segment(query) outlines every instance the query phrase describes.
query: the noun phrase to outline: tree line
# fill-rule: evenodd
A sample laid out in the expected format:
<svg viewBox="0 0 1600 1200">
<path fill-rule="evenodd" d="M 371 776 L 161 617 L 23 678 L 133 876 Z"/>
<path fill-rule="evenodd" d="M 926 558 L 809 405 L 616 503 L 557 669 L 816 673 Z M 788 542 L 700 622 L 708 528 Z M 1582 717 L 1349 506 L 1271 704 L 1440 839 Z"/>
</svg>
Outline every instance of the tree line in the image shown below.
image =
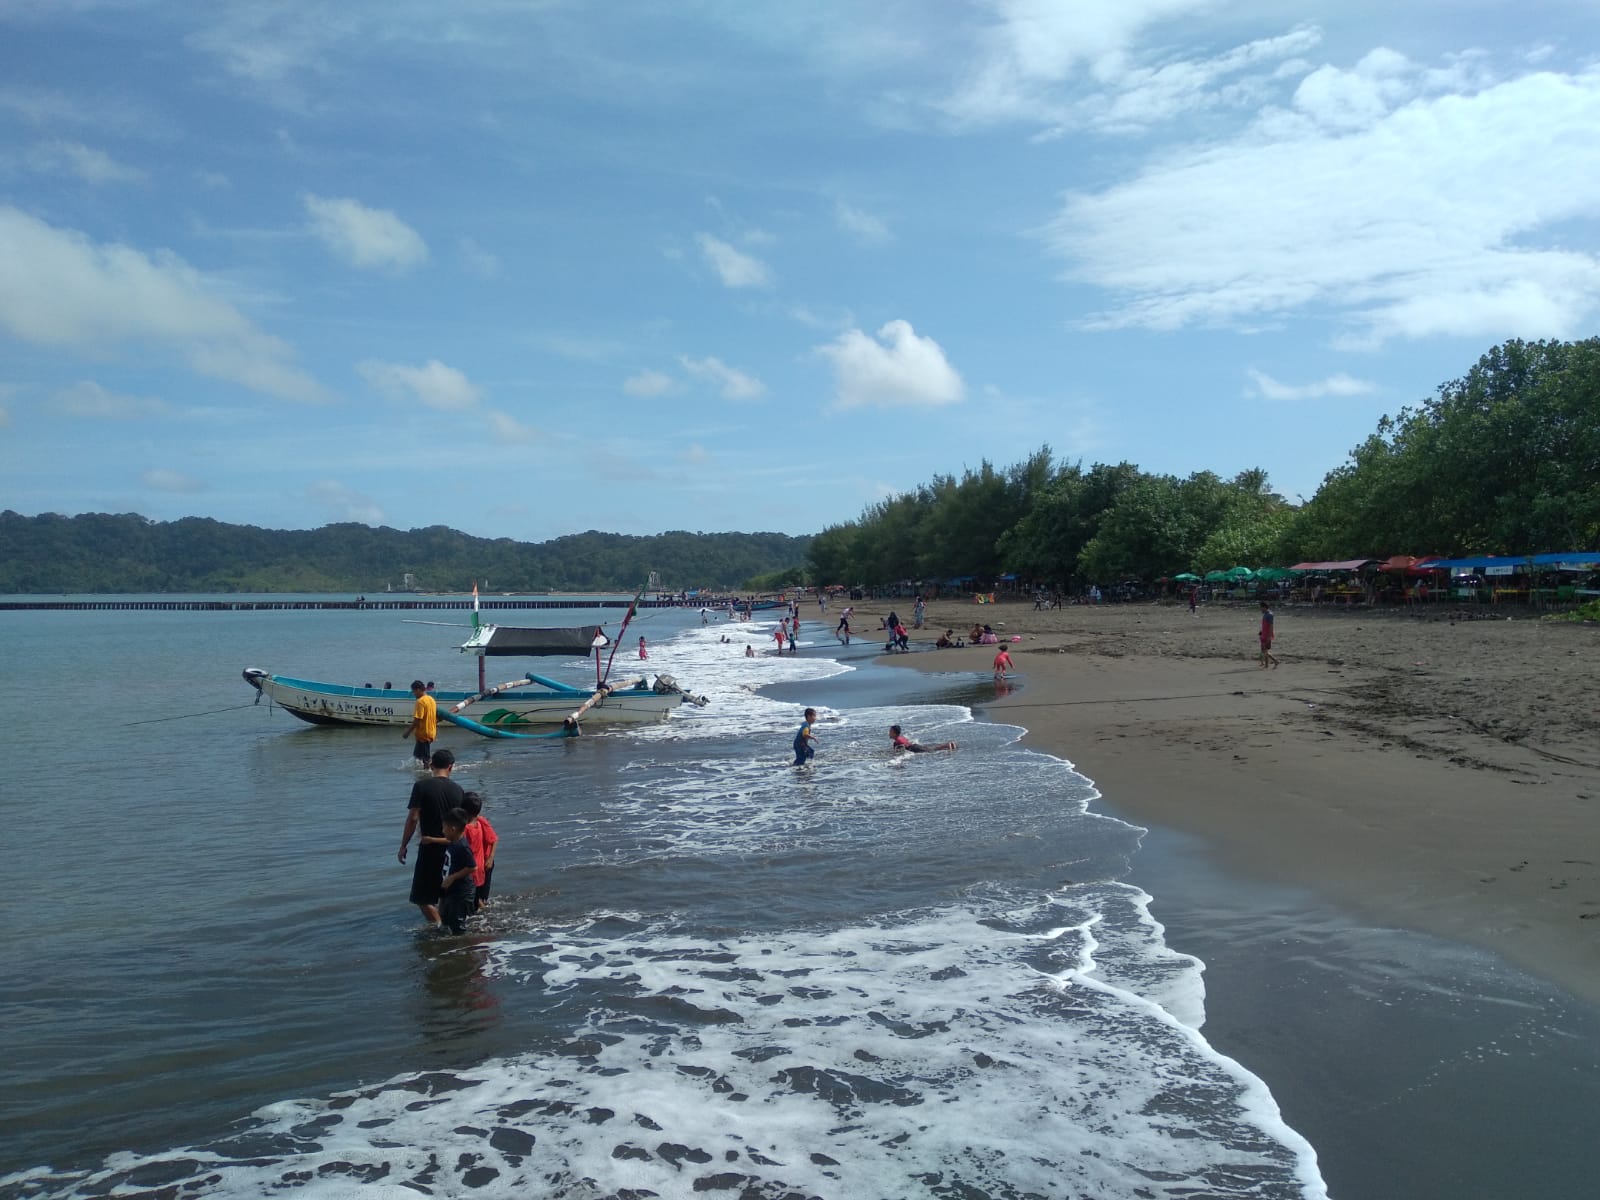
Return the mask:
<svg viewBox="0 0 1600 1200">
<path fill-rule="evenodd" d="M 811 539 L 776 533 L 695 533 L 675 531 L 645 537 L 590 531 L 536 543 L 475 537 L 441 526 L 406 531 L 344 522 L 313 530 L 273 530 L 197 517 L 162 523 L 136 514 L 22 515 L 10 510 L 0 513 L 0 593 L 248 592 L 379 593 L 411 572 L 420 590 L 463 591 L 484 580 L 496 591 L 620 592 L 637 590 L 654 570 L 666 589 L 738 590 L 751 578 L 804 562 Z"/>
<path fill-rule="evenodd" d="M 814 537 L 808 563 L 811 578 L 822 584 L 972 577 L 989 582 L 1006 575 L 1068 587 L 1133 578 L 1151 580 L 1182 572 L 1394 555 L 1515 554 L 1600 548 L 1600 338 L 1580 341 L 1508 341 L 1485 354 L 1462 378 L 1443 384 L 1432 397 L 1383 420 L 1304 504 L 1295 506 L 1270 489 L 1267 471 L 1252 468 L 1226 480 L 1207 470 L 1182 477 L 1144 472 L 1133 464 L 1058 462 L 1047 445 L 1005 470 L 986 462 L 959 477 L 940 475 L 913 490 L 870 505 L 857 520 L 829 527 Z"/>
</svg>

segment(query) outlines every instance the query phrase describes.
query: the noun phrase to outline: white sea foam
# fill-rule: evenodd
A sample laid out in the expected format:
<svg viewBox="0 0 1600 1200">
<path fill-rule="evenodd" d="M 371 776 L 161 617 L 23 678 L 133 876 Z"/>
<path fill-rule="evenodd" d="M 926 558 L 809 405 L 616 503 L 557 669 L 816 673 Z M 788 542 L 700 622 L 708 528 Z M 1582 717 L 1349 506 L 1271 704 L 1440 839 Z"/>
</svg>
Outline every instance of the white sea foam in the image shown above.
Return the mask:
<svg viewBox="0 0 1600 1200">
<path fill-rule="evenodd" d="M 1155 931 L 1138 890 L 1114 884 L 1048 897 L 1001 896 L 857 926 L 713 940 L 610 920 L 527 943 L 500 943 L 487 952 L 485 971 L 580 1002 L 589 1016 L 558 1052 L 494 1061 L 469 1071 L 409 1075 L 327 1100 L 287 1102 L 260 1110 L 247 1133 L 212 1146 L 141 1159 L 120 1156 L 86 1178 L 38 1178 L 39 1189 L 84 1196 L 156 1179 L 223 1195 L 263 1195 L 299 1185 L 333 1196 L 359 1181 L 423 1187 L 435 1194 L 590 1196 L 796 1195 L 849 1198 L 873 1196 L 1322 1197 L 1312 1150 L 1283 1123 L 1266 1088 L 1159 1005 L 1113 981 L 1106 957 L 1182 958 L 1148 943 Z"/>
<path fill-rule="evenodd" d="M 848 668 L 817 657 L 743 657 L 744 642 L 762 646 L 757 627 L 723 622 L 651 645 L 651 664 L 714 702 L 637 733 L 608 796 L 566 815 L 548 831 L 574 870 L 632 871 L 692 859 L 765 916 L 765 930 L 714 937 L 703 914 L 609 910 L 572 924 L 516 930 L 512 913 L 496 909 L 497 941 L 459 948 L 495 986 L 551 1017 L 542 1050 L 458 1070 L 407 1075 L 324 1099 L 291 1100 L 259 1110 L 239 1135 L 146 1158 L 119 1154 L 87 1174 L 23 1173 L 0 1181 L 18 1196 L 132 1195 L 167 1186 L 176 1195 L 370 1194 L 371 1184 L 438 1195 L 605 1197 L 1097 1197 L 1325 1197 L 1312 1149 L 1283 1121 L 1265 1085 L 1205 1043 L 1202 963 L 1167 947 L 1145 892 L 1115 880 L 1117 861 L 1137 840 L 1124 824 L 1084 814 L 1093 788 L 1062 761 L 1019 749 L 1014 727 L 972 724 L 967 709 L 927 705 L 825 712 L 817 768 L 798 772 L 783 766 L 798 707 L 755 694 L 760 685 L 818 679 Z M 792 891 L 864 878 L 892 908 L 815 922 L 820 906 L 763 891 L 761 865 L 790 858 L 782 883 Z M 887 749 L 891 721 L 925 742 L 961 735 L 956 753 L 897 757 Z M 1051 884 L 1032 891 L 993 876 L 991 861 Z M 914 862 L 928 878 L 900 880 Z"/>
</svg>

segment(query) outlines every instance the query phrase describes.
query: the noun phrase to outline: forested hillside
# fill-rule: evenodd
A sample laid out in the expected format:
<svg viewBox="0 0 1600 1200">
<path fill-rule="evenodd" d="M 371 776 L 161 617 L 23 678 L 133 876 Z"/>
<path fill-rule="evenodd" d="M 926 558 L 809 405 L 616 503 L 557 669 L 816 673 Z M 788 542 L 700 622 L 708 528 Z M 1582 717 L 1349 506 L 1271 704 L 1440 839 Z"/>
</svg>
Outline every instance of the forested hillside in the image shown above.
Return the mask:
<svg viewBox="0 0 1600 1200">
<path fill-rule="evenodd" d="M 1008 572 L 1029 580 L 1068 585 L 1224 569 L 1396 555 L 1520 554 L 1600 549 L 1600 338 L 1578 341 L 1508 342 L 1489 351 L 1462 378 L 1440 385 L 1436 395 L 1383 420 L 1304 505 L 1292 505 L 1271 489 L 1267 471 L 1253 468 L 1226 479 L 1203 469 L 1185 477 L 1147 473 L 1134 464 L 1056 462 L 1048 445 L 1008 469 L 984 464 L 871 505 L 858 520 L 827 528 L 812 541 L 811 575 L 820 582 L 875 582 L 967 576 L 990 581 Z"/>
<path fill-rule="evenodd" d="M 135 514 L 27 517 L 10 510 L 0 514 L 0 593 L 91 592 L 380 592 L 412 572 L 419 588 L 431 591 L 467 590 L 478 580 L 497 591 L 631 591 L 643 585 L 652 570 L 659 573 L 663 589 L 737 589 L 752 577 L 794 567 L 805 560 L 810 538 L 773 533 L 666 533 L 650 536 L 630 536 L 592 531 L 538 543 L 478 538 L 440 526 L 408 531 L 349 523 L 308 530 L 271 530 L 196 518 L 160 523 Z"/>
</svg>

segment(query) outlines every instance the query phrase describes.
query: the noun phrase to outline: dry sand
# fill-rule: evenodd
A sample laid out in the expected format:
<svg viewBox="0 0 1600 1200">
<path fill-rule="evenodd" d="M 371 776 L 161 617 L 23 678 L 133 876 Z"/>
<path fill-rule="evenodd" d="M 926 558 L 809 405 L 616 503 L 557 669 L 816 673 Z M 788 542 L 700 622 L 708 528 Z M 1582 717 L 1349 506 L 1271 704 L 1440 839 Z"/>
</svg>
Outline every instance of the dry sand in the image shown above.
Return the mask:
<svg viewBox="0 0 1600 1200">
<path fill-rule="evenodd" d="M 1027 744 L 1072 761 L 1125 816 L 1201 836 L 1231 869 L 1248 877 L 1299 882 L 1372 922 L 1475 942 L 1592 1002 L 1600 1001 L 1600 749 L 1595 718 L 1600 688 L 1600 627 L 1522 619 L 1450 619 L 1447 609 L 1420 616 L 1402 612 L 1276 608 L 1279 668 L 1262 670 L 1256 661 L 1258 614 L 1254 606 L 1204 606 L 1195 618 L 1182 605 L 1147 604 L 1032 610 L 1031 604 L 985 606 L 931 603 L 925 629 L 911 635 L 927 649 L 947 625 L 964 632 L 977 618 L 1023 639 L 1010 645 L 1019 685 L 997 691 L 994 716 L 1027 727 Z M 994 646 L 888 656 L 886 661 L 931 671 L 990 671 Z M 869 638 L 890 607 L 908 617 L 910 604 L 857 603 L 855 629 Z"/>
</svg>

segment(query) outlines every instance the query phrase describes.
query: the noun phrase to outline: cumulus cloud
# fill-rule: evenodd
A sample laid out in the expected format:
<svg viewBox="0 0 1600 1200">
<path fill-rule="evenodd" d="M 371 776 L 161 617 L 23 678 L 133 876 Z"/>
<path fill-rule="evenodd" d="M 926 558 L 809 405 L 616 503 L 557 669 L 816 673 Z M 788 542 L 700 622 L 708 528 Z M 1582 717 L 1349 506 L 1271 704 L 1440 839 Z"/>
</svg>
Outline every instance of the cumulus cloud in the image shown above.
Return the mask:
<svg viewBox="0 0 1600 1200">
<path fill-rule="evenodd" d="M 336 481 L 324 480 L 309 485 L 306 490 L 307 498 L 329 515 L 332 520 L 354 522 L 370 525 L 381 525 L 385 519 L 383 510 L 373 499 Z"/>
<path fill-rule="evenodd" d="M 524 443 L 535 440 L 539 432 L 534 428 L 524 424 L 509 414 L 498 410 L 486 409 L 484 414 L 490 429 L 496 438 L 502 441 Z"/>
<path fill-rule="evenodd" d="M 730 244 L 711 235 L 697 234 L 697 242 L 707 263 L 714 269 L 724 286 L 736 289 L 769 287 L 772 281 L 770 269 L 762 261 L 739 250 Z"/>
<path fill-rule="evenodd" d="M 1070 263 L 1069 276 L 1109 291 L 1114 306 L 1086 323 L 1093 328 L 1252 325 L 1317 305 L 1343 315 L 1348 329 L 1340 344 L 1371 345 L 1399 336 L 1574 336 L 1587 329 L 1600 302 L 1600 260 L 1558 241 L 1561 224 L 1600 215 L 1600 72 L 1534 74 L 1462 92 L 1460 66 L 1427 72 L 1386 51 L 1370 55 L 1351 72 L 1318 71 L 1316 86 L 1300 89 L 1295 110 L 1273 110 L 1235 139 L 1164 157 L 1130 180 L 1099 192 L 1072 195 L 1044 236 Z"/>
<path fill-rule="evenodd" d="M 170 251 L 150 255 L 118 243 L 97 244 L 78 231 L 54 227 L 15 208 L 0 206 L 0 327 L 26 342 L 98 353 L 123 342 L 170 347 L 182 354 L 195 372 L 285 399 L 309 401 L 325 399 L 324 389 L 294 365 L 292 351 L 284 342 L 259 330 L 220 294 L 219 287 Z"/>
<path fill-rule="evenodd" d="M 458 244 L 461 259 L 467 270 L 481 278 L 493 278 L 499 275 L 501 267 L 500 261 L 497 256 L 481 247 L 475 240 L 469 237 L 462 237 Z"/>
<path fill-rule="evenodd" d="M 646 398 L 668 394 L 674 389 L 675 384 L 671 376 L 659 371 L 648 369 L 643 369 L 628 377 L 623 384 L 624 391 L 629 395 Z"/>
<path fill-rule="evenodd" d="M 715 387 L 723 398 L 731 400 L 748 400 L 757 398 L 765 393 L 765 386 L 757 379 L 724 363 L 716 357 L 697 359 L 681 357 L 680 362 L 686 371 L 695 378 L 709 383 Z"/>
<path fill-rule="evenodd" d="M 965 397 L 965 386 L 959 373 L 950 365 L 936 340 L 918 336 L 909 322 L 895 319 L 882 326 L 875 339 L 857 329 L 849 330 L 833 342 L 818 348 L 817 352 L 833 363 L 836 377 L 836 403 L 841 409 L 868 406 L 935 407 L 958 403 Z"/>
<path fill-rule="evenodd" d="M 435 359 L 419 366 L 368 360 L 358 364 L 357 371 L 369 384 L 392 400 L 418 402 L 428 407 L 443 411 L 462 411 L 474 408 L 481 398 L 480 390 L 460 371 Z"/>
<path fill-rule="evenodd" d="M 1285 384 L 1252 367 L 1246 371 L 1254 386 L 1255 393 L 1266 399 L 1287 401 L 1335 396 L 1343 397 L 1370 394 L 1377 389 L 1371 382 L 1357 379 L 1343 373 L 1337 373 L 1322 380 L 1300 385 Z"/>
<path fill-rule="evenodd" d="M 1247 52 L 1243 58 L 1226 56 L 1200 63 L 1167 62 L 1155 67 L 1140 67 L 1133 52 L 1141 36 L 1152 27 L 1210 7 L 1213 0 L 1118 0 L 1114 3 L 1064 4 L 1057 0 L 993 0 L 994 21 L 978 33 L 972 63 L 941 109 L 963 125 L 1020 122 L 1050 125 L 1082 124 L 1092 120 L 1096 109 L 1124 95 L 1127 109 L 1118 119 L 1126 121 L 1143 108 L 1145 120 L 1177 110 L 1179 96 L 1192 101 L 1200 96 L 1198 80 L 1240 69 L 1252 60 Z M 1089 84 L 1087 103 L 1072 87 L 1081 81 Z"/>
<path fill-rule="evenodd" d="M 137 182 L 146 177 L 143 171 L 118 162 L 102 151 L 75 142 L 58 139 L 37 144 L 28 152 L 27 162 L 34 170 L 45 173 L 66 175 L 94 185 L 125 182 Z"/>
<path fill-rule="evenodd" d="M 205 491 L 207 486 L 203 481 L 170 469 L 157 468 L 144 471 L 140 477 L 144 485 L 153 490 L 177 494 L 191 494 Z"/>
<path fill-rule="evenodd" d="M 111 391 L 94 381 L 84 380 L 69 387 L 56 391 L 50 399 L 50 407 L 55 411 L 66 415 L 98 420 L 135 420 L 164 415 L 170 411 L 168 405 L 160 399 L 122 394 Z"/>
<path fill-rule="evenodd" d="M 865 211 L 840 201 L 835 207 L 834 216 L 838 226 L 864 244 L 876 245 L 892 241 L 892 235 L 886 224 L 879 218 Z"/>
<path fill-rule="evenodd" d="M 338 258 L 360 269 L 379 269 L 401 272 L 411 269 L 428 258 L 428 249 L 422 237 L 392 211 L 367 207 L 350 198 L 325 198 L 307 194 L 303 197 L 312 233 Z"/>
</svg>

